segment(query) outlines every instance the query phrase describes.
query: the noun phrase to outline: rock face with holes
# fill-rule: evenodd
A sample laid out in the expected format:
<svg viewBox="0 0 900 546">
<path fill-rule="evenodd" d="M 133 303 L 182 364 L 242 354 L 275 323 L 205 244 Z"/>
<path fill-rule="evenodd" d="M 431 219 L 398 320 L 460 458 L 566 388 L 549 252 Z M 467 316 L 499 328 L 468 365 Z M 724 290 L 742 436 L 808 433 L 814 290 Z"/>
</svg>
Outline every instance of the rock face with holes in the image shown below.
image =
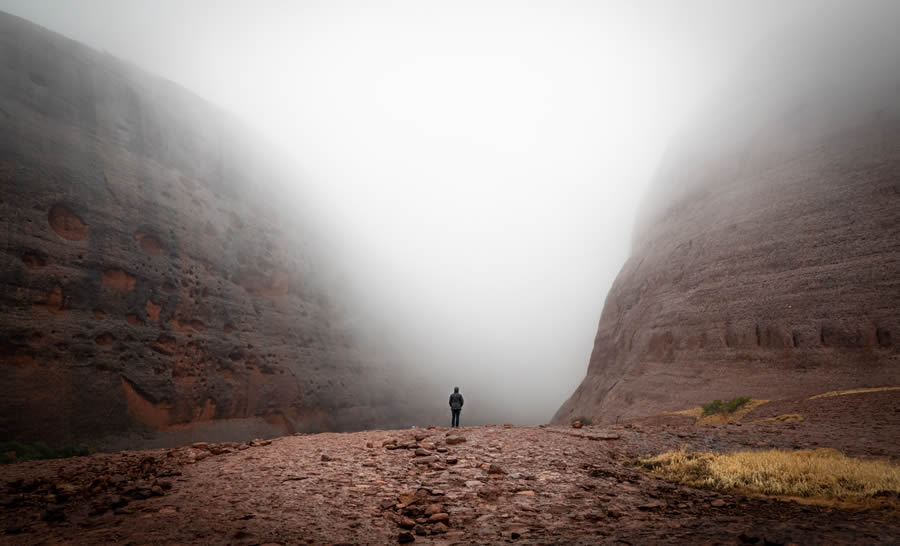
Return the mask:
<svg viewBox="0 0 900 546">
<path fill-rule="evenodd" d="M 0 357 L 0 439 L 58 442 L 87 441 L 95 445 L 153 445 L 200 439 L 221 440 L 312 430 L 354 429 L 410 423 L 408 411 L 395 406 L 398 388 L 366 363 L 317 280 L 325 274 L 307 252 L 306 227 L 280 207 L 278 187 L 292 182 L 274 168 L 271 153 L 236 122 L 207 103 L 176 86 L 12 16 L 0 13 Z"/>
<path fill-rule="evenodd" d="M 834 45 L 834 50 L 807 52 L 773 69 L 770 55 L 762 70 L 750 71 L 720 107 L 715 105 L 672 148 L 649 192 L 633 237 L 632 252 L 606 298 L 585 379 L 553 419 L 560 423 L 584 415 L 606 423 L 743 395 L 766 399 L 799 396 L 843 388 L 900 385 L 900 94 L 900 76 L 895 62 L 881 64 L 873 52 Z M 821 58 L 831 58 L 830 68 L 816 67 Z"/>
</svg>

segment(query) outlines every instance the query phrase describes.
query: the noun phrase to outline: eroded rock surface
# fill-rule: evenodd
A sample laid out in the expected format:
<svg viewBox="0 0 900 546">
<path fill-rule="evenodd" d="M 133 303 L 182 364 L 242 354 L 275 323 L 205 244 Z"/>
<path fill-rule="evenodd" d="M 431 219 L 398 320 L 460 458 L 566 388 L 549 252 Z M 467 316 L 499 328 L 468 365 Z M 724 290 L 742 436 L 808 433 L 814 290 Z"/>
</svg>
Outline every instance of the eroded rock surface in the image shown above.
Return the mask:
<svg viewBox="0 0 900 546">
<path fill-rule="evenodd" d="M 297 182 L 273 166 L 279 160 L 246 129 L 213 106 L 174 85 L 17 18 L 0 13 L 0 383 L 0 438 L 54 443 L 84 441 L 97 445 L 173 444 L 201 438 L 224 440 L 311 430 L 344 429 L 401 424 L 405 414 L 394 406 L 393 387 L 368 365 L 343 326 L 342 313 L 332 305 L 317 279 L 325 275 L 307 250 L 306 225 L 281 208 L 279 189 Z"/>
<path fill-rule="evenodd" d="M 838 43 L 805 63 L 788 63 L 782 72 L 768 69 L 740 83 L 720 106 L 708 109 L 694 128 L 675 143 L 648 195 L 633 240 L 633 250 L 606 298 L 585 380 L 553 418 L 561 423 L 582 415 L 604 422 L 696 406 L 702 403 L 739 396 L 773 399 L 854 387 L 894 385 L 900 376 L 900 125 L 900 76 L 894 63 L 882 66 L 870 51 L 844 52 Z M 824 77 L 806 69 L 834 55 Z M 772 55 L 762 65 L 777 64 Z"/>
</svg>

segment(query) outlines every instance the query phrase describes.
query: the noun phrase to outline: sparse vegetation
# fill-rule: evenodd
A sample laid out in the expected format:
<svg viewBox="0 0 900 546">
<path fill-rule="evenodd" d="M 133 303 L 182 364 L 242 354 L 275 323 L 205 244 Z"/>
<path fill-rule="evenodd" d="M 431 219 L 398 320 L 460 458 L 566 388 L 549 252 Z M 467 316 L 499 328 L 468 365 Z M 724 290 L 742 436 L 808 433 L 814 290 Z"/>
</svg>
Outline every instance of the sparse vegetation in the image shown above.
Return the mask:
<svg viewBox="0 0 900 546">
<path fill-rule="evenodd" d="M 854 394 L 876 392 L 887 391 L 900 390 L 900 387 L 893 387 L 860 388 L 837 391 L 832 391 L 810 397 L 809 400 L 813 400 L 821 398 Z"/>
<path fill-rule="evenodd" d="M 0 442 L 0 464 L 7 464 L 26 461 L 73 457 L 89 455 L 92 451 L 85 445 L 64 446 L 53 448 L 42 442 L 36 442 L 32 444 L 23 444 L 19 442 L 11 441 L 6 442 Z"/>
<path fill-rule="evenodd" d="M 571 420 L 571 424 L 574 424 L 576 422 L 580 422 L 583 426 L 588 426 L 593 424 L 592 420 L 590 417 L 582 416 L 576 416 L 578 417 L 573 417 Z"/>
<path fill-rule="evenodd" d="M 769 400 L 759 399 L 754 399 L 747 397 L 737 397 L 728 402 L 717 400 L 703 406 L 677 411 L 665 411 L 662 415 L 674 415 L 692 417 L 698 425 L 721 424 L 740 421 L 744 416 L 753 410 L 769 402 Z M 707 413 L 706 408 L 709 408 L 712 413 Z M 734 408 L 730 410 L 726 408 Z"/>
<path fill-rule="evenodd" d="M 662 478 L 693 486 L 724 491 L 741 491 L 771 495 L 814 498 L 841 501 L 860 502 L 890 493 L 900 493 L 900 466 L 886 461 L 861 460 L 845 456 L 837 450 L 825 448 L 814 450 L 787 451 L 783 450 L 743 451 L 723 454 L 690 452 L 683 450 L 669 452 L 639 461 L 638 466 Z"/>
<path fill-rule="evenodd" d="M 752 423 L 769 422 L 794 422 L 792 421 L 801 422 L 806 419 L 800 414 L 783 414 L 773 417 L 765 418 L 752 421 Z"/>
<path fill-rule="evenodd" d="M 702 405 L 702 416 L 728 413 L 733 413 L 751 401 L 751 398 L 746 396 L 732 398 L 730 401 L 724 402 L 718 399 L 706 404 Z"/>
</svg>

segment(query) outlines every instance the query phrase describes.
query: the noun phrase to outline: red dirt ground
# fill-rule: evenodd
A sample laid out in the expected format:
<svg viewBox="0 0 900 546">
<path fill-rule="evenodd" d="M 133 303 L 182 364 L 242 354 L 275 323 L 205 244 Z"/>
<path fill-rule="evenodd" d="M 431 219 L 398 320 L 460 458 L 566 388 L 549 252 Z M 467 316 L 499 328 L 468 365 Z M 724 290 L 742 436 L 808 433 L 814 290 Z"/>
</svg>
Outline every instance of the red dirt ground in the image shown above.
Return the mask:
<svg viewBox="0 0 900 546">
<path fill-rule="evenodd" d="M 639 472 L 629 464 L 636 458 L 680 447 L 722 451 L 761 447 L 807 448 L 836 447 L 849 455 L 900 458 L 897 434 L 900 429 L 900 391 L 770 403 L 746 415 L 744 422 L 785 413 L 802 413 L 808 420 L 798 423 L 769 422 L 710 426 L 635 423 L 617 427 L 470 427 L 453 431 L 441 428 L 291 436 L 242 444 L 202 444 L 178 449 L 104 454 L 63 460 L 22 463 L 0 467 L 0 477 L 6 485 L 0 540 L 3 544 L 74 543 L 386 544 L 411 539 L 422 544 L 595 544 L 599 543 L 758 544 L 825 544 L 896 543 L 900 528 L 896 499 L 884 501 L 882 508 L 863 511 L 804 505 L 789 501 L 718 493 L 668 483 Z M 453 444 L 453 433 L 466 439 Z"/>
</svg>

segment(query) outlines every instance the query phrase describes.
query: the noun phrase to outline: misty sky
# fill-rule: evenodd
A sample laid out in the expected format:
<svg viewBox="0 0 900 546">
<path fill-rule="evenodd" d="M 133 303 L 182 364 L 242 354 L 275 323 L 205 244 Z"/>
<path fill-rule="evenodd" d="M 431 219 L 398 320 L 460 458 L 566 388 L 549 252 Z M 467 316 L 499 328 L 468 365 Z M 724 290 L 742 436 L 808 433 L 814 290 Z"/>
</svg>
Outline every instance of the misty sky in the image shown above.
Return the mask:
<svg viewBox="0 0 900 546">
<path fill-rule="evenodd" d="M 364 316 L 432 380 L 437 403 L 443 405 L 453 385 L 461 385 L 469 411 L 482 407 L 484 419 L 522 423 L 546 422 L 584 376 L 604 297 L 628 253 L 635 211 L 670 140 L 741 67 L 743 59 L 777 29 L 818 16 L 825 1 L 689 1 L 405 2 L 166 0 L 0 0 L 0 8 L 168 78 L 230 111 L 271 140 L 299 166 L 295 199 L 312 199 L 335 239 L 335 251 L 347 271 L 348 293 L 365 309 Z"/>
</svg>

